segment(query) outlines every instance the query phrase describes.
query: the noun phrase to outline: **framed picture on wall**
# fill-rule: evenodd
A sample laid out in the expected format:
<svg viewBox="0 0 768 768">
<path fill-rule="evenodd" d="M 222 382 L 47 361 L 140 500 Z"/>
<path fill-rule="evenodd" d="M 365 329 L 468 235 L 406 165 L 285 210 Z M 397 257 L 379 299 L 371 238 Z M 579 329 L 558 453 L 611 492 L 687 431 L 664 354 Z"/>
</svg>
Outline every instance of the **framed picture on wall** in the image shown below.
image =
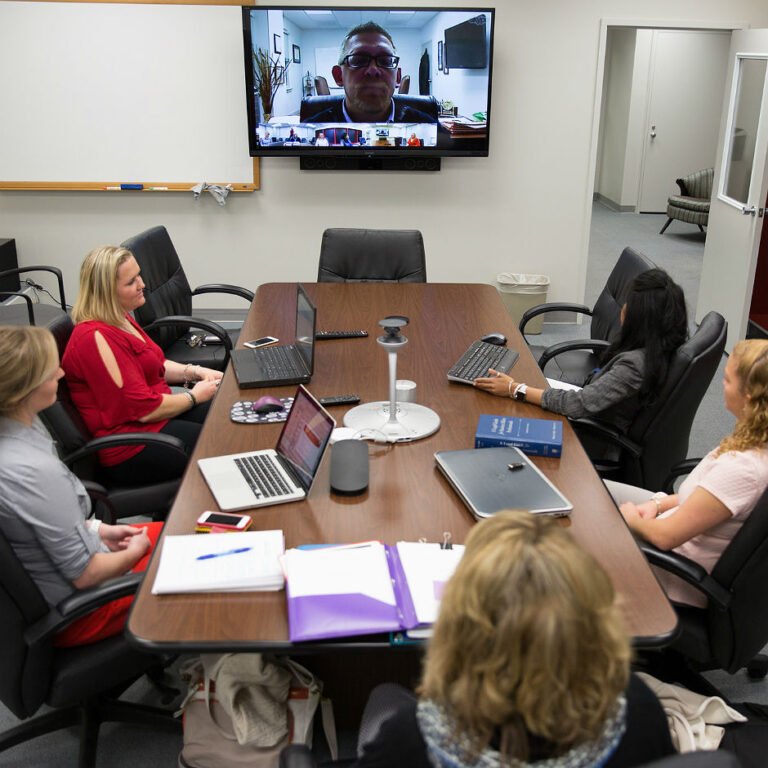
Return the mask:
<svg viewBox="0 0 768 768">
<path fill-rule="evenodd" d="M 293 63 L 301 63 L 301 51 L 300 46 L 294 44 L 292 47 L 292 57 Z"/>
<path fill-rule="evenodd" d="M 437 52 L 438 70 L 442 72 L 443 70 L 443 42 L 438 40 L 437 47 Z"/>
<path fill-rule="evenodd" d="M 274 33 L 273 36 L 273 43 L 274 53 L 278 54 L 282 53 L 282 48 L 281 35 Z"/>
</svg>

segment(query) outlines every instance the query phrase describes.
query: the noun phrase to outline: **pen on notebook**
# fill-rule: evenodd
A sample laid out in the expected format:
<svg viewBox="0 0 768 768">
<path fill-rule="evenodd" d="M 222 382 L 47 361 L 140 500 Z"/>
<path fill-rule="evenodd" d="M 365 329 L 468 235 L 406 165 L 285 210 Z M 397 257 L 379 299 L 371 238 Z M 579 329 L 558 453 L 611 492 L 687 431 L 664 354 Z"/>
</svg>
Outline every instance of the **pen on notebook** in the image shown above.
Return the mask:
<svg viewBox="0 0 768 768">
<path fill-rule="evenodd" d="M 524 463 L 520 462 L 516 462 L 508 464 L 508 468 L 510 471 L 514 471 L 519 470 L 524 468 Z"/>
<path fill-rule="evenodd" d="M 196 560 L 207 560 L 230 555 L 234 554 L 243 553 L 251 550 L 253 547 L 240 547 L 216 553 L 212 553 L 200 555 L 196 557 Z"/>
</svg>

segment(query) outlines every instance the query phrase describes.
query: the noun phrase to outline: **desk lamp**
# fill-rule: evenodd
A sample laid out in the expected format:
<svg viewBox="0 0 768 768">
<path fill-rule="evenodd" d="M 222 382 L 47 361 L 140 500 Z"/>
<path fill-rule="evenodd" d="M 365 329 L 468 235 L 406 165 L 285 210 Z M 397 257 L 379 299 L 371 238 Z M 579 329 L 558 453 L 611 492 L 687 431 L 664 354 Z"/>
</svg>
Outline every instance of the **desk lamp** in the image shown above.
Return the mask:
<svg viewBox="0 0 768 768">
<path fill-rule="evenodd" d="M 403 316 L 389 316 L 378 322 L 384 328 L 385 334 L 377 338 L 377 343 L 387 351 L 389 366 L 389 401 L 381 401 L 362 404 L 348 411 L 344 418 L 344 425 L 357 431 L 363 439 L 374 439 L 383 434 L 388 442 L 404 442 L 421 439 L 430 435 L 437 431 L 440 425 L 440 417 L 432 410 L 416 403 L 406 402 L 396 402 L 396 375 L 398 350 L 408 344 L 408 339 L 401 334 L 401 328 L 409 323 L 408 318 Z"/>
</svg>

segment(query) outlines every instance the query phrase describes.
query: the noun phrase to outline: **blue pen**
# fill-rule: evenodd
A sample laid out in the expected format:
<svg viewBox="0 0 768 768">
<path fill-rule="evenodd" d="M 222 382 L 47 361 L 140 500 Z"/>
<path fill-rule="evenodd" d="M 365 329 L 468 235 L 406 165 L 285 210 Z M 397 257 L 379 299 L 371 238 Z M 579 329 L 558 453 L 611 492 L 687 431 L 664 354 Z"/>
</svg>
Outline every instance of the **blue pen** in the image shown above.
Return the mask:
<svg viewBox="0 0 768 768">
<path fill-rule="evenodd" d="M 216 553 L 205 554 L 197 556 L 195 560 L 207 560 L 230 555 L 234 554 L 243 553 L 251 550 L 253 547 L 241 547 L 229 550 Z"/>
</svg>

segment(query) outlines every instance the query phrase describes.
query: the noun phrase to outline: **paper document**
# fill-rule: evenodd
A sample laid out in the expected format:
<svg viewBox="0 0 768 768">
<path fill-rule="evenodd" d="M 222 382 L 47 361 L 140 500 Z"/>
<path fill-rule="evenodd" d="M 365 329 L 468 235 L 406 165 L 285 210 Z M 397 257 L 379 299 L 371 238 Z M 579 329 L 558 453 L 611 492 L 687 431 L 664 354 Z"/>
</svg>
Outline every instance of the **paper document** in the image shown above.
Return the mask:
<svg viewBox="0 0 768 768">
<path fill-rule="evenodd" d="M 578 391 L 582 389 L 582 387 L 558 380 L 547 377 L 547 381 L 551 388 L 565 390 Z"/>
<path fill-rule="evenodd" d="M 284 585 L 284 579 L 279 559 L 284 552 L 284 536 L 281 530 L 213 534 L 170 535 L 163 538 L 159 565 L 152 589 L 152 594 L 182 593 L 224 591 L 272 591 L 281 589 Z"/>
</svg>

